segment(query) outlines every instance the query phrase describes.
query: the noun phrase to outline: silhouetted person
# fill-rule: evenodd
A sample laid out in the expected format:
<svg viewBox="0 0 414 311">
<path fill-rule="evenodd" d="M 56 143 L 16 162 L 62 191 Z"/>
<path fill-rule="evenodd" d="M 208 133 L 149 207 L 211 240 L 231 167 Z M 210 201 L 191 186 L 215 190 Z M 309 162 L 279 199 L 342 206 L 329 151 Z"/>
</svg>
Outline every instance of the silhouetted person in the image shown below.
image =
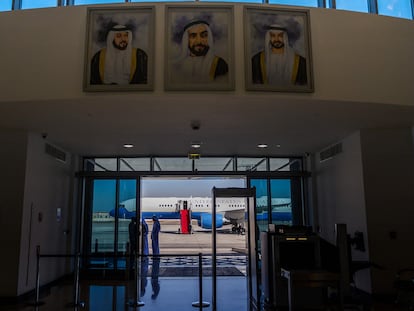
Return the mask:
<svg viewBox="0 0 414 311">
<path fill-rule="evenodd" d="M 138 234 L 137 227 L 137 221 L 136 217 L 132 217 L 128 227 L 129 232 L 130 250 L 130 265 L 132 269 L 134 266 L 136 253 L 137 245 L 137 232 Z"/>
<path fill-rule="evenodd" d="M 141 262 L 141 270 L 140 279 L 141 283 L 140 290 L 140 295 L 142 298 L 145 294 L 147 283 L 147 276 L 148 272 L 149 258 L 145 256 L 143 256 Z"/>
<path fill-rule="evenodd" d="M 149 254 L 148 243 L 148 234 L 149 228 L 148 230 L 148 225 L 143 217 L 142 222 L 142 232 L 143 236 L 142 249 L 142 253 L 143 255 L 147 255 Z M 145 258 L 147 257 L 142 257 Z"/>
<path fill-rule="evenodd" d="M 157 216 L 154 215 L 152 218 L 153 220 L 153 225 L 151 234 L 152 244 L 152 251 L 153 255 L 158 255 L 160 254 L 159 243 L 159 233 L 161 228 L 160 223 L 157 217 Z"/>
<path fill-rule="evenodd" d="M 156 299 L 160 291 L 159 276 L 159 270 L 160 262 L 160 258 L 153 258 L 152 270 L 151 277 L 152 292 L 151 299 Z"/>
</svg>

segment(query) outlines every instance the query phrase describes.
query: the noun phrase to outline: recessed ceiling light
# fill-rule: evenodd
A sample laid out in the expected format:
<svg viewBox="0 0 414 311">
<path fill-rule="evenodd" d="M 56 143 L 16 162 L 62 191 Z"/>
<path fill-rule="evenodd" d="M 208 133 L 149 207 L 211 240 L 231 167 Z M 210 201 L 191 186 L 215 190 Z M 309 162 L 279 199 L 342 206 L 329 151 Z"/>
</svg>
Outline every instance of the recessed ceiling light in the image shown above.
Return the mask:
<svg viewBox="0 0 414 311">
<path fill-rule="evenodd" d="M 191 145 L 192 148 L 200 148 L 201 146 L 201 142 L 193 142 Z"/>
<path fill-rule="evenodd" d="M 269 146 L 266 144 L 258 144 L 257 147 L 260 148 L 266 148 Z"/>
<path fill-rule="evenodd" d="M 135 146 L 132 144 L 124 144 L 123 147 L 126 148 L 132 148 Z"/>
</svg>

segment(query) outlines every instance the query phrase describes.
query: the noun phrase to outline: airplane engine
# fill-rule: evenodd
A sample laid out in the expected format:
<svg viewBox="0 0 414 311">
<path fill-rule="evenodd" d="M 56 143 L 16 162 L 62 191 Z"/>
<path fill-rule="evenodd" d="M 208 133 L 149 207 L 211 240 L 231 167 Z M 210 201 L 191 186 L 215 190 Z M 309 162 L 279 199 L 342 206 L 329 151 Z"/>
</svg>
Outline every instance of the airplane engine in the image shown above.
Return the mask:
<svg viewBox="0 0 414 311">
<path fill-rule="evenodd" d="M 201 215 L 201 216 L 199 224 L 202 228 L 207 229 L 212 229 L 212 214 L 208 213 L 205 213 Z M 219 214 L 216 214 L 216 228 L 219 228 L 223 226 L 223 215 Z"/>
</svg>

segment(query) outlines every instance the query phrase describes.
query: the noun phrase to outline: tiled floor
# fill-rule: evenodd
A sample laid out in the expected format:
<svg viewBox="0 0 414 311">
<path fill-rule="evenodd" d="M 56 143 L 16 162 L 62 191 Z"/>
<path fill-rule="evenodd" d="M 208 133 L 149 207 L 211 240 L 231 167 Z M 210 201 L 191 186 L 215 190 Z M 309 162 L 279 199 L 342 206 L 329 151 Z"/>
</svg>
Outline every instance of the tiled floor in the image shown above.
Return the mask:
<svg viewBox="0 0 414 311">
<path fill-rule="evenodd" d="M 41 311 L 76 310 L 105 311 L 125 311 L 129 310 L 158 311 L 166 310 L 171 311 L 189 311 L 200 310 L 192 304 L 200 301 L 198 277 L 170 277 L 154 279 L 148 276 L 142 283 L 142 288 L 138 289 L 141 294 L 138 302 L 143 303 L 141 307 L 131 307 L 127 304 L 134 304 L 136 292 L 136 285 L 134 281 L 125 282 L 115 281 L 81 282 L 80 301 L 86 303 L 83 308 L 70 307 L 73 302 L 73 286 L 68 282 L 54 286 L 40 296 L 40 301 L 45 304 L 37 307 L 30 306 L 29 302 L 34 302 L 34 298 L 17 304 L 0 305 L 0 310 L 15 311 L 37 310 Z M 217 277 L 217 310 L 247 310 L 247 281 L 245 276 L 233 276 L 229 277 Z M 204 277 L 203 282 L 203 294 L 202 301 L 210 303 L 210 307 L 202 309 L 211 311 L 212 295 L 212 288 L 211 277 Z"/>
<path fill-rule="evenodd" d="M 80 311 L 84 310 L 93 311 L 130 311 L 134 310 L 147 311 L 196 311 L 201 309 L 192 305 L 200 301 L 198 277 L 164 277 L 154 278 L 148 276 L 143 278 L 138 286 L 143 286 L 136 291 L 136 283 L 132 281 L 110 281 L 106 280 L 92 281 L 82 281 L 80 288 L 80 301 L 85 303 L 84 307 L 74 308 L 73 283 L 70 279 L 41 292 L 40 300 L 43 304 L 36 307 L 29 304 L 35 301 L 33 296 L 24 302 L 8 304 L 0 304 L 0 311 L 62 311 L 67 310 Z M 217 311 L 248 311 L 247 290 L 247 280 L 245 276 L 232 276 L 224 277 L 218 276 L 217 281 Z M 407 305 L 396 305 L 392 302 L 378 302 L 374 301 L 370 307 L 363 310 L 382 311 L 391 311 L 410 310 Z M 201 310 L 212 311 L 212 288 L 211 277 L 203 277 L 203 294 L 202 301 L 211 304 Z M 138 307 L 129 306 L 135 302 L 135 294 L 140 292 L 140 298 L 136 301 L 143 304 Z M 355 307 L 348 306 L 344 311 L 362 310 Z"/>
<path fill-rule="evenodd" d="M 143 260 L 137 270 L 141 272 L 141 276 L 136 283 L 133 278 L 127 281 L 128 273 L 122 272 L 115 281 L 105 270 L 97 269 L 93 277 L 83 277 L 80 283 L 79 292 L 79 301 L 83 303 L 82 307 L 74 307 L 74 284 L 73 279 L 63 280 L 52 286 L 42 289 L 39 301 L 43 304 L 37 306 L 33 306 L 35 299 L 34 295 L 18 303 L 12 303 L 6 304 L 0 300 L 0 311 L 60 311 L 69 310 L 80 311 L 84 310 L 93 311 L 130 311 L 134 310 L 151 311 L 196 311 L 200 309 L 193 304 L 202 301 L 210 304 L 202 309 L 207 311 L 212 310 L 212 293 L 211 256 L 203 256 L 202 297 L 200 297 L 200 284 L 198 274 L 198 263 L 193 257 L 181 256 L 172 258 L 165 257 L 158 260 L 148 257 L 147 261 Z M 241 255 L 220 255 L 217 261 L 217 296 L 216 301 L 217 311 L 249 311 L 246 269 L 246 257 Z M 374 301 L 370 307 L 363 310 L 386 311 L 409 310 L 408 306 L 398 306 L 391 302 L 378 302 Z M 351 306 L 343 309 L 347 311 L 361 310 Z"/>
</svg>

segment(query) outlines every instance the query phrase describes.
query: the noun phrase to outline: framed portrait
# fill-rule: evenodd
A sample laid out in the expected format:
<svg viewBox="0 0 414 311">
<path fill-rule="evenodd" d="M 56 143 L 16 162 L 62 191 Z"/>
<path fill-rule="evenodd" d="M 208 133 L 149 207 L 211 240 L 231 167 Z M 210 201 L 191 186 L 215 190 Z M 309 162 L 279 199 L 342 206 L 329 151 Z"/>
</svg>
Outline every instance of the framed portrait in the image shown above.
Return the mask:
<svg viewBox="0 0 414 311">
<path fill-rule="evenodd" d="M 166 36 L 165 72 L 164 81 L 166 90 L 234 90 L 234 45 L 233 6 L 222 6 L 218 7 L 197 5 L 193 6 L 172 6 L 166 6 L 165 32 Z"/>
<path fill-rule="evenodd" d="M 84 81 L 83 85 L 84 91 L 136 91 L 153 89 L 154 43 L 154 7 L 126 8 L 100 8 L 88 8 L 87 19 L 86 48 L 84 66 Z"/>
<path fill-rule="evenodd" d="M 247 90 L 258 91 L 301 92 L 313 92 L 314 88 L 313 83 L 312 60 L 310 33 L 309 24 L 309 11 L 305 10 L 292 10 L 252 7 L 246 6 L 244 10 L 245 64 L 245 81 Z"/>
</svg>

